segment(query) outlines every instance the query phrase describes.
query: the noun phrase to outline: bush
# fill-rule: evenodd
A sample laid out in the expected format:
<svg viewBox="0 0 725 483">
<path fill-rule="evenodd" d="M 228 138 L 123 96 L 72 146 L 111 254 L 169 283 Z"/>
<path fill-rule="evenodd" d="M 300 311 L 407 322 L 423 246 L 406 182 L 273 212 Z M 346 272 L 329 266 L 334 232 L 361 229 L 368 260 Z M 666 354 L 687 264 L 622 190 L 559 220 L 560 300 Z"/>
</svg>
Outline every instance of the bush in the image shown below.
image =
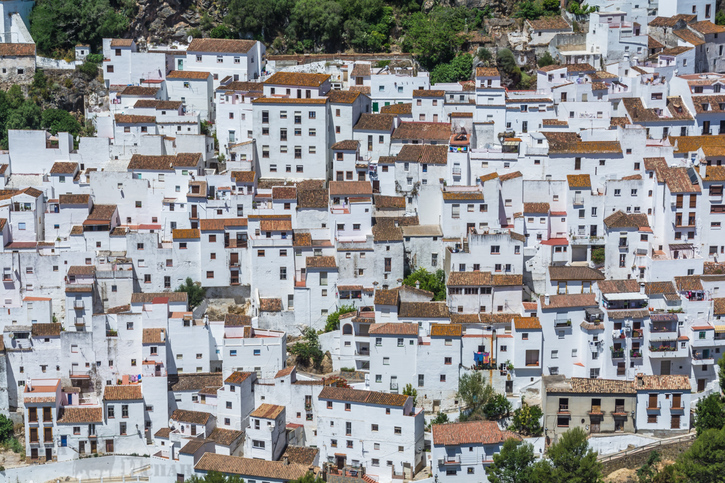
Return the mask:
<svg viewBox="0 0 725 483">
<path fill-rule="evenodd" d="M 598 248 L 596 248 L 592 250 L 592 262 L 596 264 L 603 264 L 605 260 L 605 249 L 602 247 Z"/>
<path fill-rule="evenodd" d="M 542 409 L 538 406 L 530 406 L 522 399 L 522 406 L 514 411 L 512 424 L 511 426 L 514 430 L 526 435 L 537 436 L 542 433 L 542 428 L 540 422 L 543 415 Z"/>
<path fill-rule="evenodd" d="M 483 411 L 484 416 L 488 419 L 500 419 L 509 415 L 512 405 L 503 394 L 496 393 L 484 406 Z"/>
<path fill-rule="evenodd" d="M 489 62 L 493 57 L 493 56 L 490 50 L 484 47 L 482 47 L 478 49 L 477 54 L 478 59 L 484 62 Z"/>
<path fill-rule="evenodd" d="M 341 315 L 348 313 L 355 312 L 356 308 L 351 305 L 343 305 L 334 312 L 328 315 L 324 332 L 330 332 L 339 329 L 339 319 Z"/>
<path fill-rule="evenodd" d="M 189 307 L 193 308 L 199 305 L 204 300 L 205 296 L 205 290 L 199 285 L 195 284 L 191 278 L 187 277 L 184 284 L 183 284 L 176 289 L 175 292 L 183 292 L 187 293 Z"/>
<path fill-rule="evenodd" d="M 441 301 L 446 299 L 445 272 L 440 269 L 433 273 L 428 272 L 425 268 L 419 268 L 413 272 L 404 279 L 403 284 L 408 286 L 415 287 L 417 282 L 420 282 L 419 289 L 429 291 L 434 293 L 434 301 Z"/>
<path fill-rule="evenodd" d="M 99 68 L 98 64 L 89 61 L 85 61 L 84 63 L 79 66 L 76 66 L 76 70 L 81 73 L 92 79 L 98 76 L 98 72 Z"/>
<path fill-rule="evenodd" d="M 103 54 L 98 53 L 100 54 L 88 54 L 86 57 L 86 62 L 94 63 L 99 64 L 103 62 Z"/>
<path fill-rule="evenodd" d="M 317 332 L 310 327 L 306 327 L 303 332 L 302 339 L 288 348 L 288 352 L 296 356 L 296 359 L 299 364 L 305 367 L 309 366 L 311 360 L 315 367 L 318 367 L 322 361 L 324 355 L 321 349 Z"/>
<path fill-rule="evenodd" d="M 544 67 L 555 64 L 556 63 L 551 54 L 547 51 L 539 58 L 537 63 L 539 67 Z"/>
<path fill-rule="evenodd" d="M 4 415 L 0 414 L 0 443 L 4 443 L 8 441 L 13 435 L 13 422 L 9 418 Z"/>
</svg>

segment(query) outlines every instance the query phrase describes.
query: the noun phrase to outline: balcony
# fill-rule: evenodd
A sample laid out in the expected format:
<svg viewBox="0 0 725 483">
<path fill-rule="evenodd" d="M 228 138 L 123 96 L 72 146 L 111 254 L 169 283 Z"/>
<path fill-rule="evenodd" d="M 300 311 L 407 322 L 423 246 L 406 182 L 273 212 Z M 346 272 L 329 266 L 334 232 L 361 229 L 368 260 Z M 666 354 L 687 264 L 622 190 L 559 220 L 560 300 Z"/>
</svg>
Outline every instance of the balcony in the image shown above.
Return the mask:
<svg viewBox="0 0 725 483">
<path fill-rule="evenodd" d="M 391 392 L 398 393 L 398 384 L 396 383 L 391 382 L 389 387 Z"/>
<path fill-rule="evenodd" d="M 83 300 L 75 300 L 73 303 L 73 308 L 77 310 L 84 309 L 85 305 Z"/>
<path fill-rule="evenodd" d="M 642 349 L 631 349 L 630 352 L 630 358 L 635 359 L 639 359 L 643 357 L 643 354 Z"/>
<path fill-rule="evenodd" d="M 570 328 L 572 324 L 572 323 L 571 319 L 556 319 L 555 322 L 555 327 L 558 328 Z"/>
<path fill-rule="evenodd" d="M 634 339 L 639 339 L 643 338 L 644 333 L 643 329 L 633 329 L 632 331 L 631 338 Z"/>
<path fill-rule="evenodd" d="M 626 415 L 625 406 L 623 405 L 615 405 L 615 408 L 613 413 L 611 414 L 618 415 Z"/>
<path fill-rule="evenodd" d="M 659 401 L 655 403 L 651 402 L 648 402 L 647 410 L 648 412 L 652 411 L 653 412 L 660 411 L 661 409 L 661 404 Z"/>
<path fill-rule="evenodd" d="M 568 404 L 559 404 L 558 413 L 559 414 L 569 414 L 569 408 Z"/>
<path fill-rule="evenodd" d="M 682 403 L 681 398 L 678 402 L 678 400 L 673 400 L 670 405 L 670 410 L 673 412 L 681 412 L 685 409 L 683 404 Z"/>
<path fill-rule="evenodd" d="M 447 465 L 459 465 L 461 462 L 460 454 L 455 454 L 457 455 L 448 455 L 444 458 L 439 458 L 438 463 L 440 466 Z"/>
<path fill-rule="evenodd" d="M 692 365 L 709 365 L 715 363 L 714 353 L 712 351 L 704 350 L 692 350 Z"/>
<path fill-rule="evenodd" d="M 579 195 L 575 195 L 573 198 L 573 205 L 582 205 L 584 204 L 584 200 L 583 196 Z"/>
<path fill-rule="evenodd" d="M 600 405 L 592 405 L 590 410 L 588 414 L 595 415 L 603 414 L 602 410 Z"/>
<path fill-rule="evenodd" d="M 658 346 L 649 346 L 649 357 L 659 359 L 668 358 L 672 358 L 685 357 L 689 354 L 687 349 L 679 349 L 673 345 L 660 345 Z"/>
<path fill-rule="evenodd" d="M 612 359 L 623 359 L 625 354 L 625 350 L 623 348 L 617 349 L 612 347 L 611 350 L 612 355 Z"/>
<path fill-rule="evenodd" d="M 616 329 L 612 331 L 612 338 L 615 339 L 624 339 L 626 338 L 626 334 L 624 330 Z"/>
<path fill-rule="evenodd" d="M 676 326 L 672 326 L 652 325 L 650 332 L 650 341 L 673 341 L 677 340 L 678 336 L 678 332 Z"/>
</svg>

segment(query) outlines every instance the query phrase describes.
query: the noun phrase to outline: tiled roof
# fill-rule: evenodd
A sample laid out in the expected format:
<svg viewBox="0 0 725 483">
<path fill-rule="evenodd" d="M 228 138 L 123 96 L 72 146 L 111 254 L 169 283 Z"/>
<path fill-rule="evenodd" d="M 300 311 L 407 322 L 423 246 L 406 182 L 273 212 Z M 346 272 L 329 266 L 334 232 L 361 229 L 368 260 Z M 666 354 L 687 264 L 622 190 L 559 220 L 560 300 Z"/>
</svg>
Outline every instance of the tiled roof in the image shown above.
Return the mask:
<svg viewBox="0 0 725 483">
<path fill-rule="evenodd" d="M 372 195 L 372 187 L 370 181 L 329 181 L 329 193 L 330 197 L 339 196 L 351 196 Z"/>
<path fill-rule="evenodd" d="M 255 46 L 257 42 L 253 40 L 227 39 L 201 38 L 194 38 L 187 48 L 187 52 L 231 53 L 246 53 Z"/>
<path fill-rule="evenodd" d="M 97 407 L 67 406 L 62 408 L 61 407 L 60 415 L 57 420 L 57 424 L 86 423 L 103 423 L 103 407 Z"/>
<path fill-rule="evenodd" d="M 292 231 L 292 225 L 290 219 L 264 219 L 260 221 L 260 227 L 261 231 Z"/>
<path fill-rule="evenodd" d="M 282 309 L 282 302 L 280 298 L 260 298 L 259 310 L 262 312 L 280 312 Z"/>
<path fill-rule="evenodd" d="M 598 305 L 596 298 L 596 294 L 592 293 L 585 293 L 581 294 L 571 294 L 551 295 L 549 298 L 549 305 L 543 305 L 543 298 L 539 300 L 542 302 L 541 306 L 542 310 L 565 308 L 572 308 L 595 307 Z"/>
<path fill-rule="evenodd" d="M 634 279 L 623 279 L 619 280 L 602 280 L 597 282 L 597 286 L 600 292 L 604 294 L 617 293 L 634 293 L 640 291 L 640 286 L 638 281 Z"/>
<path fill-rule="evenodd" d="M 462 326 L 459 324 L 431 324 L 430 331 L 430 337 L 461 337 L 463 333 Z"/>
<path fill-rule="evenodd" d="M 200 239 L 200 229 L 173 229 L 172 232 L 172 236 L 174 240 Z"/>
<path fill-rule="evenodd" d="M 333 256 L 314 256 L 312 257 L 306 257 L 306 266 L 308 269 L 313 268 L 337 268 L 336 262 L 336 258 Z"/>
<path fill-rule="evenodd" d="M 203 219 L 199 220 L 199 231 L 222 231 L 228 228 L 235 227 L 244 227 L 248 226 L 248 219 L 244 218 L 217 218 L 213 219 Z"/>
<path fill-rule="evenodd" d="M 582 141 L 577 133 L 569 132 L 543 132 L 549 143 L 549 154 L 592 154 L 596 153 L 603 154 L 622 154 L 621 144 L 617 141 Z"/>
<path fill-rule="evenodd" d="M 369 330 L 369 334 L 374 335 L 390 335 L 413 336 L 418 336 L 418 323 L 409 323 L 397 322 L 395 323 L 375 323 L 370 325 Z"/>
<path fill-rule="evenodd" d="M 538 317 L 514 317 L 513 323 L 514 327 L 514 330 L 537 330 L 542 328 L 541 324 Z"/>
<path fill-rule="evenodd" d="M 259 418 L 266 419 L 275 419 L 285 410 L 285 406 L 269 404 L 263 403 L 253 411 L 249 416 Z"/>
<path fill-rule="evenodd" d="M 223 377 L 221 373 L 191 373 L 189 374 L 178 374 L 174 376 L 170 375 L 169 378 L 169 390 L 175 392 L 198 391 L 210 386 L 218 387 L 223 385 Z"/>
<path fill-rule="evenodd" d="M 394 290 L 376 289 L 374 297 L 374 305 L 395 305 L 397 306 L 399 298 L 399 292 Z"/>
<path fill-rule="evenodd" d="M 413 91 L 413 97 L 445 97 L 445 91 L 443 90 L 417 89 Z"/>
<path fill-rule="evenodd" d="M 270 77 L 263 84 L 272 85 L 298 86 L 307 87 L 320 87 L 325 81 L 329 80 L 330 75 L 326 74 L 302 73 L 300 72 L 277 72 Z"/>
<path fill-rule="evenodd" d="M 687 28 L 683 28 L 685 29 L 673 30 L 671 33 L 683 41 L 695 46 L 705 45 L 705 41 L 692 31 Z"/>
<path fill-rule="evenodd" d="M 68 268 L 67 275 L 70 276 L 78 276 L 82 277 L 86 276 L 90 277 L 91 276 L 95 276 L 96 272 L 96 267 L 92 265 L 83 265 L 79 266 L 75 265 Z"/>
<path fill-rule="evenodd" d="M 352 104 L 359 98 L 361 93 L 354 91 L 332 90 L 327 93 L 327 97 L 328 97 L 331 103 L 342 104 Z"/>
<path fill-rule="evenodd" d="M 115 119 L 116 123 L 125 124 L 155 124 L 156 120 L 155 116 L 131 115 L 120 114 L 116 114 Z"/>
<path fill-rule="evenodd" d="M 120 93 L 121 95 L 130 96 L 156 96 L 160 89 L 157 87 L 133 86 L 125 86 Z"/>
<path fill-rule="evenodd" d="M 381 107 L 380 112 L 383 114 L 408 115 L 412 115 L 412 103 L 394 103 L 387 106 Z"/>
<path fill-rule="evenodd" d="M 296 480 L 307 474 L 309 470 L 307 465 L 294 464 L 292 463 L 286 464 L 282 461 L 270 461 L 232 456 L 207 452 L 202 456 L 194 467 L 195 471 L 202 472 L 210 472 L 214 471 L 219 473 L 239 475 L 246 477 L 270 479 L 286 481 Z"/>
<path fill-rule="evenodd" d="M 565 127 L 569 125 L 567 121 L 561 121 L 557 119 L 545 119 L 543 120 L 542 121 L 542 125 L 545 126 L 561 126 Z"/>
<path fill-rule="evenodd" d="M 103 400 L 109 401 L 130 400 L 139 400 L 143 398 L 141 385 L 124 385 L 110 386 L 106 385 L 104 389 Z"/>
<path fill-rule="evenodd" d="M 399 241 L 403 240 L 402 230 L 399 226 L 395 226 L 395 224 L 392 220 L 380 219 L 372 228 L 373 237 L 375 242 Z"/>
<path fill-rule="evenodd" d="M 508 173 L 499 176 L 500 181 L 503 182 L 521 177 L 523 177 L 522 173 L 519 171 L 516 171 Z M 482 176 L 480 181 L 484 182 L 484 176 Z"/>
<path fill-rule="evenodd" d="M 350 86 L 348 90 L 354 92 L 358 92 L 369 96 L 371 93 L 371 87 L 369 86 Z"/>
<path fill-rule="evenodd" d="M 225 384 L 240 384 L 250 377 L 254 373 L 248 372 L 235 371 L 228 376 L 224 381 Z"/>
<path fill-rule="evenodd" d="M 618 126 L 622 127 L 632 124 L 626 116 L 621 116 L 623 117 L 611 117 L 610 120 L 610 128 L 616 127 Z"/>
<path fill-rule="evenodd" d="M 467 201 L 477 201 L 475 200 L 483 201 L 484 199 L 483 193 L 480 191 L 443 191 L 442 195 L 444 200 L 449 201 L 454 201 L 458 200 Z"/>
<path fill-rule="evenodd" d="M 497 421 L 473 421 L 469 422 L 464 422 L 432 425 L 432 437 L 434 445 L 453 446 L 477 444 L 482 444 L 486 445 L 495 444 L 503 444 L 507 439 L 513 438 L 521 441 L 521 437 L 509 431 L 502 431 L 499 427 Z"/>
<path fill-rule="evenodd" d="M 567 175 L 568 184 L 570 188 L 590 188 L 591 186 L 590 176 L 587 174 L 580 175 Z"/>
<path fill-rule="evenodd" d="M 235 181 L 237 183 L 254 183 L 256 176 L 256 171 L 232 171 L 231 176 Z"/>
<path fill-rule="evenodd" d="M 678 276 L 674 277 L 675 283 L 677 287 L 677 290 L 681 292 L 686 291 L 702 291 L 703 288 L 700 277 L 696 275 L 692 276 Z"/>
<path fill-rule="evenodd" d="M 665 46 L 657 40 L 651 36 L 648 35 L 648 48 L 649 50 L 656 49 L 664 49 Z"/>
<path fill-rule="evenodd" d="M 83 204 L 87 205 L 90 199 L 90 195 L 86 194 L 78 194 L 70 195 L 66 194 L 66 195 L 61 194 L 58 199 L 61 205 L 68 204 Z"/>
<path fill-rule="evenodd" d="M 297 189 L 297 209 L 325 209 L 328 207 L 329 199 L 329 195 L 327 189 Z"/>
<path fill-rule="evenodd" d="M 133 293 L 131 297 L 131 303 L 142 303 L 146 304 L 151 303 L 158 298 L 168 299 L 169 302 L 187 302 L 188 296 L 186 292 L 166 292 L 156 293 L 146 292 L 144 293 Z"/>
<path fill-rule="evenodd" d="M 206 80 L 210 78 L 212 74 L 210 72 L 198 71 L 176 70 L 167 73 L 167 79 L 197 80 Z"/>
<path fill-rule="evenodd" d="M 33 57 L 36 53 L 35 48 L 35 44 L 31 43 L 0 43 L 0 57 Z"/>
<path fill-rule="evenodd" d="M 376 209 L 405 209 L 406 204 L 405 197 L 401 196 L 392 196 L 374 195 L 374 202 Z"/>
<path fill-rule="evenodd" d="M 409 396 L 398 394 L 393 394 L 337 387 L 333 386 L 327 386 L 322 389 L 317 399 L 324 400 L 333 400 L 345 402 L 351 402 L 373 404 L 387 406 L 393 406 L 400 407 L 404 406 Z"/>
<path fill-rule="evenodd" d="M 111 48 L 127 47 L 131 47 L 133 43 L 133 39 L 112 39 L 110 43 Z"/>
<path fill-rule="evenodd" d="M 296 191 L 296 187 L 292 186 L 287 186 L 283 187 L 272 187 L 272 196 L 274 200 L 296 200 L 297 196 Z"/>
<path fill-rule="evenodd" d="M 308 466 L 312 466 L 316 460 L 320 449 L 306 446 L 288 446 L 282 456 L 282 461 L 286 457 L 290 464 L 298 464 Z"/>
<path fill-rule="evenodd" d="M 489 286 L 493 284 L 491 273 L 487 272 L 474 271 L 472 272 L 450 272 L 446 284 L 448 286 Z"/>
<path fill-rule="evenodd" d="M 58 323 L 33 323 L 31 332 L 33 337 L 59 337 L 60 335 L 62 324 Z"/>
<path fill-rule="evenodd" d="M 476 77 L 499 77 L 500 74 L 497 68 L 493 67 L 477 67 L 475 72 Z"/>
<path fill-rule="evenodd" d="M 357 140 L 344 140 L 336 143 L 331 146 L 331 150 L 342 150 L 355 151 L 359 148 L 360 142 Z"/>
<path fill-rule="evenodd" d="M 604 275 L 599 271 L 588 267 L 574 266 L 549 266 L 549 272 L 550 280 L 555 281 L 585 281 L 604 280 Z"/>
<path fill-rule="evenodd" d="M 556 16 L 542 17 L 538 20 L 529 20 L 527 21 L 531 26 L 533 30 L 571 30 L 571 26 L 567 22 L 565 19 L 558 15 Z"/>
<path fill-rule="evenodd" d="M 211 415 L 209 413 L 198 411 L 175 409 L 170 418 L 175 421 L 201 425 L 207 423 Z"/>
<path fill-rule="evenodd" d="M 666 281 L 662 282 L 645 282 L 645 295 L 664 294 L 669 294 L 677 292 L 674 285 L 671 281 Z"/>
<path fill-rule="evenodd" d="M 606 226 L 611 229 L 631 228 L 640 229 L 649 227 L 648 219 L 646 214 L 627 214 L 619 210 L 604 218 L 603 222 Z"/>
<path fill-rule="evenodd" d="M 367 63 L 360 63 L 356 62 L 350 74 L 350 77 L 358 77 L 371 76 L 371 64 Z"/>
<path fill-rule="evenodd" d="M 448 149 L 446 145 L 434 145 L 406 144 L 401 149 L 395 159 L 396 162 L 417 162 L 425 164 L 432 164 L 443 165 L 447 163 L 447 157 Z"/>
<path fill-rule="evenodd" d="M 523 209 L 523 213 L 528 214 L 526 213 L 533 214 L 548 214 L 550 210 L 550 206 L 549 203 L 541 202 L 527 202 L 523 203 L 524 208 Z"/>
<path fill-rule="evenodd" d="M 398 313 L 399 318 L 440 318 L 449 319 L 449 312 L 445 302 L 400 302 L 399 315 Z"/>
<path fill-rule="evenodd" d="M 251 101 L 255 104 L 325 104 L 329 101 L 329 97 L 317 98 L 292 98 L 270 97 L 260 97 Z"/>
<path fill-rule="evenodd" d="M 78 163 L 72 162 L 55 162 L 51 169 L 50 174 L 69 175 L 73 174 L 77 171 L 78 167 Z"/>
<path fill-rule="evenodd" d="M 674 27 L 678 21 L 684 21 L 685 23 L 689 23 L 695 21 L 698 15 L 679 14 L 671 17 L 657 17 L 648 23 L 648 26 L 653 27 Z"/>
<path fill-rule="evenodd" d="M 622 380 L 579 378 L 563 379 L 556 376 L 551 377 L 545 376 L 544 383 L 547 393 L 566 393 L 589 394 L 636 394 L 636 391 L 631 381 Z"/>
<path fill-rule="evenodd" d="M 212 441 L 219 445 L 226 446 L 230 446 L 244 436 L 244 432 L 240 431 L 232 430 L 228 429 L 224 429 L 217 427 L 211 432 L 207 438 L 207 441 Z"/>
<path fill-rule="evenodd" d="M 713 34 L 720 34 L 725 32 L 725 26 L 715 24 L 707 19 L 702 21 L 689 23 L 689 27 L 700 33 L 704 35 Z"/>
<path fill-rule="evenodd" d="M 523 274 L 493 274 L 492 279 L 492 285 L 497 286 L 514 286 L 523 284 Z"/>
<path fill-rule="evenodd" d="M 224 320 L 224 327 L 230 327 L 251 326 L 251 316 L 246 315 L 226 313 Z"/>
<path fill-rule="evenodd" d="M 611 320 L 626 319 L 643 319 L 649 317 L 649 312 L 645 309 L 641 310 L 609 310 L 607 313 L 608 318 Z"/>
<path fill-rule="evenodd" d="M 714 298 L 713 301 L 714 306 L 713 315 L 725 315 L 725 298 Z"/>
<path fill-rule="evenodd" d="M 275 378 L 278 378 L 285 377 L 291 374 L 295 370 L 295 366 L 294 365 L 290 365 L 280 370 L 276 373 Z"/>
<path fill-rule="evenodd" d="M 151 328 L 147 329 L 143 329 L 142 340 L 142 344 L 160 344 L 165 343 L 165 329 L 161 328 Z"/>
<path fill-rule="evenodd" d="M 364 130 L 365 131 L 392 131 L 394 125 L 395 115 L 389 114 L 374 114 L 362 113 L 356 125 L 352 128 L 356 131 Z"/>
<path fill-rule="evenodd" d="M 393 140 L 419 140 L 442 141 L 448 141 L 451 135 L 451 127 L 450 123 L 416 122 L 402 122 L 395 130 L 390 138 Z"/>
<path fill-rule="evenodd" d="M 691 391 L 692 389 L 690 382 L 689 377 L 685 375 L 647 375 L 637 374 L 634 383 L 635 389 L 638 391 L 657 390 L 674 390 Z"/>
</svg>

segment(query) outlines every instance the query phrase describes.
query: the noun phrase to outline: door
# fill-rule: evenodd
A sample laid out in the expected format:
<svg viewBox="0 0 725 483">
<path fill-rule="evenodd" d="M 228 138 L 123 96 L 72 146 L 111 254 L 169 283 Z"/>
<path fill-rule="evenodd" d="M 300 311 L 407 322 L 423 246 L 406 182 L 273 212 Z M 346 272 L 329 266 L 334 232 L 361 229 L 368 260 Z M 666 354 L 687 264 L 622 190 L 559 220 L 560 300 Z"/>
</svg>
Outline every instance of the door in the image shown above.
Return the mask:
<svg viewBox="0 0 725 483">
<path fill-rule="evenodd" d="M 372 184 L 373 186 L 373 193 L 380 193 L 380 183 L 378 180 L 374 180 Z"/>
<path fill-rule="evenodd" d="M 93 440 L 91 442 L 91 453 L 93 454 L 97 453 L 97 441 Z"/>
<path fill-rule="evenodd" d="M 344 455 L 336 455 L 336 462 L 338 469 L 340 469 L 344 468 L 346 456 Z"/>
<path fill-rule="evenodd" d="M 239 265 L 239 255 L 237 252 L 233 252 L 231 253 L 230 254 L 230 266 L 235 267 Z"/>
<path fill-rule="evenodd" d="M 373 102 L 372 105 L 373 113 L 377 113 L 379 110 L 379 103 L 377 102 Z"/>
<path fill-rule="evenodd" d="M 671 373 L 671 361 L 662 361 L 661 364 L 661 368 L 660 375 L 670 375 Z"/>
<path fill-rule="evenodd" d="M 590 426 L 590 432 L 593 433 L 599 433 L 600 431 L 600 419 L 598 418 L 592 418 Z"/>
<path fill-rule="evenodd" d="M 183 59 L 178 59 L 178 69 L 176 70 L 183 70 Z"/>
<path fill-rule="evenodd" d="M 672 415 L 671 418 L 671 429 L 679 429 L 680 427 L 680 415 Z"/>
<path fill-rule="evenodd" d="M 53 457 L 52 456 L 52 448 L 46 448 L 45 451 L 45 457 L 46 461 L 52 461 Z"/>
<path fill-rule="evenodd" d="M 196 204 L 192 204 L 191 207 L 191 218 L 197 218 L 197 206 Z"/>
<path fill-rule="evenodd" d="M 697 384 L 697 391 L 699 392 L 703 392 L 705 389 L 706 384 L 706 380 L 704 379 L 698 379 Z"/>
</svg>

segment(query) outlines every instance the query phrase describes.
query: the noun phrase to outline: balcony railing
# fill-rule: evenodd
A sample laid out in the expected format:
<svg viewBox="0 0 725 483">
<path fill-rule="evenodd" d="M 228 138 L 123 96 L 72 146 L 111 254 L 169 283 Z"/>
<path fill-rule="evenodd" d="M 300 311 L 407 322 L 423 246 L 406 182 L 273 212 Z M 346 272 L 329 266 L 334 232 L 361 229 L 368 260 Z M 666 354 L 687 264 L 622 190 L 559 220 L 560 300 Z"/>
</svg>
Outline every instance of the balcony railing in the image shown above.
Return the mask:
<svg viewBox="0 0 725 483">
<path fill-rule="evenodd" d="M 640 349 L 631 349 L 630 352 L 630 357 L 633 358 L 642 358 L 643 356 L 642 350 Z"/>
<path fill-rule="evenodd" d="M 571 327 L 572 323 L 571 319 L 559 319 L 555 320 L 555 327 L 560 328 L 567 327 Z"/>
<path fill-rule="evenodd" d="M 648 402 L 647 410 L 652 411 L 657 411 L 661 410 L 661 403 L 659 402 L 657 402 L 653 407 L 652 403 Z"/>
<path fill-rule="evenodd" d="M 84 307 L 84 301 L 80 300 L 75 300 L 73 304 L 75 310 L 76 309 L 83 309 Z"/>
<path fill-rule="evenodd" d="M 624 349 L 619 349 L 611 348 L 612 356 L 613 359 L 617 359 L 624 358 Z"/>
<path fill-rule="evenodd" d="M 622 414 L 625 413 L 625 409 L 624 405 L 615 405 L 615 408 L 614 413 L 618 414 Z"/>
<path fill-rule="evenodd" d="M 391 381 L 389 388 L 390 386 L 390 391 L 394 391 L 397 392 L 398 390 L 398 384 L 396 383 L 392 383 Z"/>
<path fill-rule="evenodd" d="M 561 413 L 567 413 L 569 412 L 569 408 L 568 404 L 560 404 L 559 407 L 558 412 Z"/>
<path fill-rule="evenodd" d="M 633 328 L 631 337 L 634 339 L 638 339 L 643 338 L 643 330 L 641 329 L 634 329 Z"/>
</svg>

